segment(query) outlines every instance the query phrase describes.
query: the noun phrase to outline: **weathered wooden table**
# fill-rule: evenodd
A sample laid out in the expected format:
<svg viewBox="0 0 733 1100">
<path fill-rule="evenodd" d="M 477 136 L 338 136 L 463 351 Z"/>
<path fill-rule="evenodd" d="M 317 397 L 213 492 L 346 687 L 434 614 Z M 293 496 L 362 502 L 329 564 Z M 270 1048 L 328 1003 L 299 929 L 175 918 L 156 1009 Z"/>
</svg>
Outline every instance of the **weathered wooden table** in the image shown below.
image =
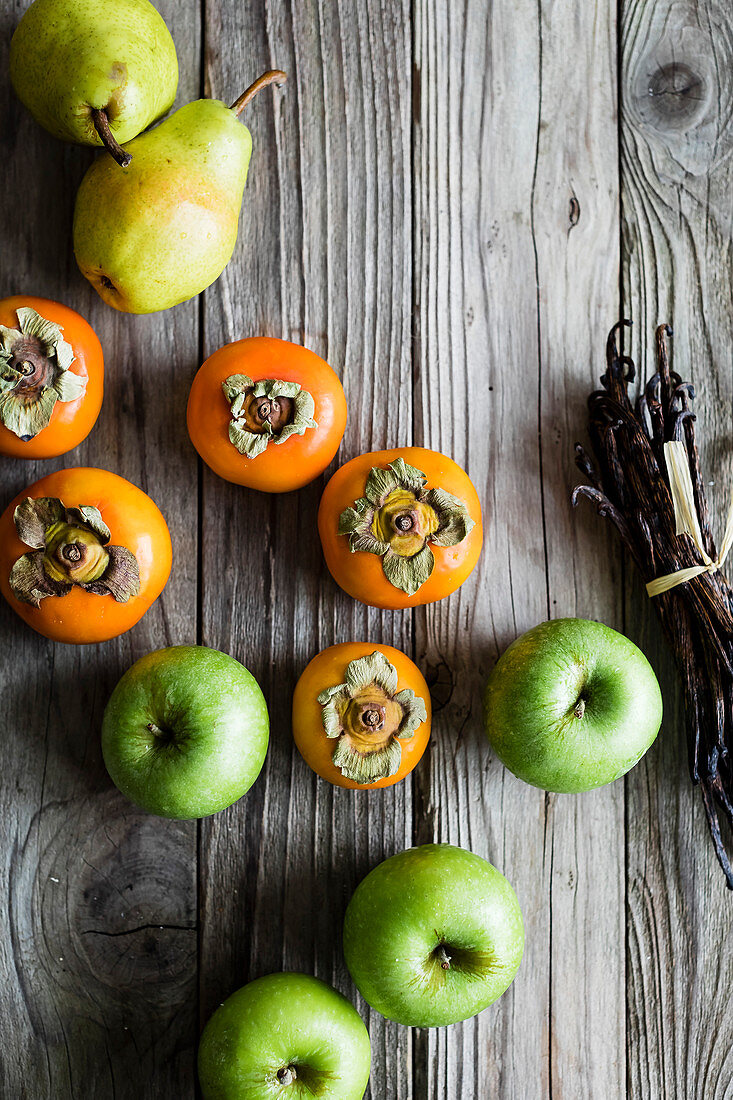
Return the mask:
<svg viewBox="0 0 733 1100">
<path fill-rule="evenodd" d="M 99 424 L 83 447 L 56 462 L 1 461 L 2 504 L 43 473 L 72 463 L 105 466 L 141 485 L 160 505 L 172 529 L 176 564 L 165 594 L 138 627 L 114 643 L 82 649 L 48 643 L 0 607 L 1 1097 L 184 1100 L 195 1095 L 194 1057 L 201 1024 L 224 997 L 249 978 L 285 967 L 314 972 L 353 996 L 340 948 L 341 916 L 355 883 L 381 858 L 415 842 L 450 839 L 495 861 L 517 888 L 526 919 L 527 953 L 512 991 L 478 1018 L 450 1029 L 410 1033 L 363 1009 L 373 1038 L 373 1100 L 733 1098 L 733 905 L 709 845 L 700 796 L 690 787 L 676 679 L 647 599 L 610 533 L 588 508 L 572 515 L 573 445 L 584 426 L 584 397 L 600 375 L 605 332 L 621 311 L 634 319 L 633 350 L 645 372 L 656 322 L 674 322 L 676 364 L 699 388 L 703 458 L 717 515 L 722 515 L 731 479 L 733 130 L 733 12 L 725 0 L 623 0 L 618 24 L 615 3 L 539 0 L 251 0 L 160 0 L 181 60 L 180 103 L 204 93 L 231 100 L 264 68 L 281 65 L 291 76 L 284 95 L 263 96 L 250 116 L 255 148 L 236 255 L 223 277 L 202 298 L 155 317 L 118 316 L 100 302 L 76 270 L 70 247 L 72 199 L 91 156 L 46 136 L 15 101 L 7 77 L 7 42 L 27 0 L 0 0 L 0 293 L 31 292 L 59 298 L 86 315 L 101 335 L 107 362 L 106 400 Z M 378 613 L 349 601 L 326 575 L 314 526 L 321 484 L 278 499 L 236 489 L 201 467 L 186 435 L 188 384 L 203 357 L 224 342 L 260 332 L 305 342 L 340 371 L 351 406 L 342 460 L 368 449 L 414 442 L 446 451 L 467 468 L 482 494 L 488 530 L 482 563 L 458 595 L 415 614 Z M 666 717 L 656 747 L 626 780 L 584 797 L 546 795 L 515 780 L 492 758 L 479 721 L 482 683 L 497 656 L 516 634 L 548 616 L 596 617 L 627 632 L 648 653 L 663 683 Z M 120 673 L 140 655 L 165 644 L 196 641 L 231 652 L 257 674 L 272 708 L 272 746 L 261 778 L 240 804 L 199 824 L 162 821 L 136 811 L 110 786 L 98 741 L 102 708 Z M 352 639 L 385 640 L 413 654 L 432 683 L 436 713 L 431 749 L 411 781 L 361 797 L 318 781 L 293 750 L 289 724 L 290 690 L 307 659 L 327 644 Z"/>
</svg>

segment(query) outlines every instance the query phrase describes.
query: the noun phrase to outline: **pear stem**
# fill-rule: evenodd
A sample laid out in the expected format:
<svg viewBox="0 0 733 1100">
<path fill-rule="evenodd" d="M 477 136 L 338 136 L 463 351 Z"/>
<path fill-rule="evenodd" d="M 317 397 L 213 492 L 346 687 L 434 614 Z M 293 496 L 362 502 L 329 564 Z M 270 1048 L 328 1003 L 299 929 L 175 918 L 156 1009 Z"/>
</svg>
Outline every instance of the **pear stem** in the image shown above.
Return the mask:
<svg viewBox="0 0 733 1100">
<path fill-rule="evenodd" d="M 132 155 L 124 150 L 112 134 L 107 114 L 104 109 L 92 109 L 92 118 L 95 129 L 102 143 L 114 160 L 123 168 L 128 167 L 132 160 Z"/>
<path fill-rule="evenodd" d="M 263 74 L 247 88 L 243 94 L 231 105 L 231 110 L 239 117 L 244 109 L 259 92 L 262 88 L 274 84 L 279 87 L 283 85 L 287 79 L 287 74 L 280 70 L 269 70 Z"/>
</svg>

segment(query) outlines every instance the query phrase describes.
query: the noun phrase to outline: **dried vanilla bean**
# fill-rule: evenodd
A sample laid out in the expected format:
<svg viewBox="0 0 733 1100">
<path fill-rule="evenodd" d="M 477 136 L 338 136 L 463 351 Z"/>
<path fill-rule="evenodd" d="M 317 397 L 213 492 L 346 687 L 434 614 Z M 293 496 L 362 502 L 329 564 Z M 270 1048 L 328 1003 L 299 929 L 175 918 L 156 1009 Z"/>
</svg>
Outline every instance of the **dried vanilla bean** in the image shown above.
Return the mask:
<svg viewBox="0 0 733 1100">
<path fill-rule="evenodd" d="M 665 574 L 705 563 L 689 535 L 678 535 L 663 446 L 673 440 L 682 442 L 686 448 L 703 545 L 710 558 L 717 558 L 695 439 L 692 385 L 670 370 L 666 342 L 673 330 L 664 324 L 656 330 L 657 370 L 632 406 L 627 389 L 636 376 L 632 359 L 619 353 L 616 341 L 620 323 L 609 334 L 606 349 L 607 369 L 601 380 L 604 389 L 589 395 L 589 430 L 596 466 L 579 443 L 576 447 L 576 463 L 590 484 L 578 486 L 571 497 L 575 506 L 582 497 L 593 501 L 600 515 L 611 519 L 634 559 L 645 583 Z M 733 741 L 733 592 L 721 571 L 704 573 L 651 599 L 677 661 L 686 700 L 690 772 L 694 783 L 699 784 L 715 849 L 729 888 L 733 889 L 733 869 L 721 835 L 720 814 L 733 828 L 733 764 L 730 751 Z"/>
</svg>

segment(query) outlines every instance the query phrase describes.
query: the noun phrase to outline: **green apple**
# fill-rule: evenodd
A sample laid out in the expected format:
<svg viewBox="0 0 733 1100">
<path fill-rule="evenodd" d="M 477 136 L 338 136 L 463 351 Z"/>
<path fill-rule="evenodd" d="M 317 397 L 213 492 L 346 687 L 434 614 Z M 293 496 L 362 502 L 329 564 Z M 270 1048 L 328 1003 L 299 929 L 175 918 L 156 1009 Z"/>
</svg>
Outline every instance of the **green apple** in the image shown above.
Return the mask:
<svg viewBox="0 0 733 1100">
<path fill-rule="evenodd" d="M 362 1100 L 368 1084 L 371 1059 L 369 1033 L 354 1007 L 336 990 L 312 976 L 298 973 L 275 973 L 258 979 L 237 990 L 214 1013 L 203 1031 L 197 1060 L 203 1100 Z"/>
<path fill-rule="evenodd" d="M 142 808 L 160 816 L 181 819 L 200 818 L 222 810 L 244 795 L 260 773 L 268 745 L 269 723 L 266 703 L 256 680 L 238 661 L 220 651 L 198 646 L 176 646 L 152 652 L 136 662 L 120 679 L 105 709 L 102 728 L 102 751 L 109 775 L 125 796 Z"/>
<path fill-rule="evenodd" d="M 507 768 L 525 782 L 552 792 L 582 792 L 610 783 L 629 771 L 650 747 L 659 732 L 662 716 L 662 700 L 658 681 L 644 654 L 626 637 L 601 623 L 580 619 L 556 619 L 538 625 L 513 642 L 497 662 L 489 678 L 484 699 L 485 730 L 495 752 Z"/>
<path fill-rule="evenodd" d="M 346 963 L 358 990 L 371 1007 L 389 1019 L 408 1026 L 431 1027 L 454 1023 L 477 1014 L 503 994 L 514 979 L 522 958 L 524 943 L 523 921 L 517 897 L 505 877 L 484 859 L 464 849 L 447 844 L 428 844 L 396 854 L 374 868 L 358 886 L 346 910 L 343 941 Z"/>
<path fill-rule="evenodd" d="M 178 85 L 178 64 L 174 43 L 163 19 L 149 0 L 35 0 L 24 14 L 12 38 L 9 61 L 10 76 L 17 95 L 41 125 L 61 139 L 88 145 L 106 145 L 117 159 L 126 159 L 119 146 L 137 135 L 172 107 Z"/>
</svg>

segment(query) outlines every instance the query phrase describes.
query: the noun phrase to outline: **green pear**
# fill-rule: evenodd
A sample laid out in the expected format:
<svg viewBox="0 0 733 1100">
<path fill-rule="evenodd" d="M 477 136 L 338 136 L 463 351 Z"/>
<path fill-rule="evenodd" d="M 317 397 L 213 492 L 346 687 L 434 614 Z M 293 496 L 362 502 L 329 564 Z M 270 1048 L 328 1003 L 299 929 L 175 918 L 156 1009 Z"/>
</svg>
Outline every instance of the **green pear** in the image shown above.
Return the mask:
<svg viewBox="0 0 733 1100">
<path fill-rule="evenodd" d="M 88 169 L 77 194 L 73 230 L 75 255 L 80 269 L 106 303 L 125 313 L 148 313 L 163 310 L 194 297 L 218 278 L 232 256 L 237 237 L 239 216 L 252 148 L 251 133 L 237 118 L 261 86 L 284 83 L 285 74 L 279 71 L 264 73 L 231 108 L 216 100 L 199 100 L 182 107 L 155 128 L 131 141 L 125 150 L 132 154 L 131 166 L 119 169 L 105 152 Z"/>
<path fill-rule="evenodd" d="M 11 80 L 17 94 L 38 122 L 57 137 L 84 145 L 104 145 L 122 164 L 129 161 L 119 146 L 133 138 L 170 109 L 175 98 L 178 81 L 178 63 L 174 44 L 164 20 L 148 0 L 34 0 L 20 21 L 11 41 L 9 65 Z"/>
</svg>

